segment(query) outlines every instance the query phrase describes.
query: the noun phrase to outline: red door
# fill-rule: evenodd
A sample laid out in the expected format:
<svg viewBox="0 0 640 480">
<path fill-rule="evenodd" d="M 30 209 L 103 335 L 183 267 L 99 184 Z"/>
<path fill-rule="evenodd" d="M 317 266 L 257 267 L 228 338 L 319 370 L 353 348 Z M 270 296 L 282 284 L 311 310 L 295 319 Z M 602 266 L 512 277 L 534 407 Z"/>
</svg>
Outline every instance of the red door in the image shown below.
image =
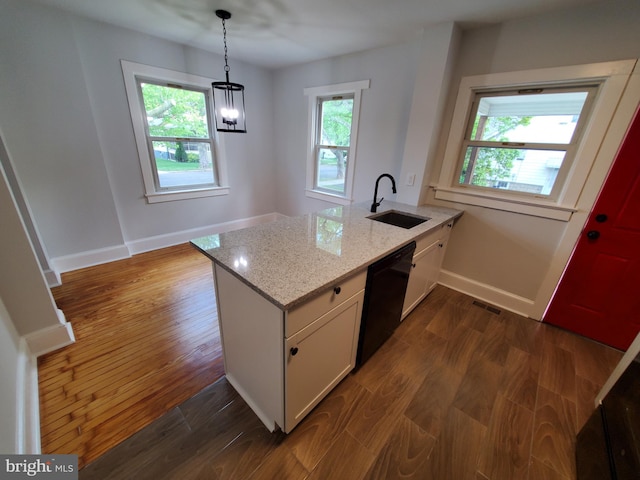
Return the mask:
<svg viewBox="0 0 640 480">
<path fill-rule="evenodd" d="M 629 128 L 606 180 L 601 190 L 550 304 L 542 320 L 625 351 L 640 330 L 640 109 Z"/>
</svg>

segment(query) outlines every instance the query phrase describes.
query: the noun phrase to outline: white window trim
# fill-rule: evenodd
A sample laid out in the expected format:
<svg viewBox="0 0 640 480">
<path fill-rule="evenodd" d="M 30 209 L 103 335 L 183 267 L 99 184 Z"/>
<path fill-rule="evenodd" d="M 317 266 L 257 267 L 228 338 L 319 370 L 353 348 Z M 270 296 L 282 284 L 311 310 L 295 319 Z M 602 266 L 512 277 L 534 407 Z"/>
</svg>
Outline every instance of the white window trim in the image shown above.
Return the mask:
<svg viewBox="0 0 640 480">
<path fill-rule="evenodd" d="M 323 200 L 342 205 L 348 205 L 352 203 L 353 182 L 357 155 L 357 138 L 362 90 L 370 88 L 370 80 L 362 80 L 325 86 L 304 88 L 304 95 L 308 97 L 309 104 L 308 113 L 308 134 L 307 157 L 306 188 L 305 193 L 307 197 Z M 345 195 L 334 194 L 314 189 L 315 161 L 315 146 L 317 123 L 317 98 L 323 96 L 349 94 L 354 94 L 351 131 L 349 160 L 347 165 L 345 181 Z"/>
<path fill-rule="evenodd" d="M 201 89 L 205 89 L 210 97 L 210 104 L 213 105 L 211 83 L 216 80 L 204 77 L 136 63 L 121 59 L 121 64 L 139 158 L 147 201 L 153 203 L 225 195 L 229 194 L 225 149 L 222 139 L 214 132 L 214 145 L 215 149 L 213 153 L 216 164 L 219 186 L 168 191 L 160 191 L 156 189 L 153 171 L 151 165 L 152 160 L 147 144 L 144 113 L 141 107 L 142 103 L 139 97 L 136 79 L 139 77 L 159 80 L 197 87 Z M 214 111 L 209 112 L 209 118 L 213 119 Z"/>
<path fill-rule="evenodd" d="M 486 207 L 566 221 L 576 209 L 579 197 L 616 108 L 635 65 L 635 59 L 582 65 L 462 77 L 438 183 L 434 186 L 436 199 Z M 519 86 L 580 82 L 585 81 L 598 81 L 602 82 L 573 161 L 556 201 L 546 197 L 520 196 L 516 194 L 490 191 L 481 193 L 476 189 L 459 186 L 455 182 L 460 153 L 475 91 L 490 88 L 504 88 Z"/>
</svg>

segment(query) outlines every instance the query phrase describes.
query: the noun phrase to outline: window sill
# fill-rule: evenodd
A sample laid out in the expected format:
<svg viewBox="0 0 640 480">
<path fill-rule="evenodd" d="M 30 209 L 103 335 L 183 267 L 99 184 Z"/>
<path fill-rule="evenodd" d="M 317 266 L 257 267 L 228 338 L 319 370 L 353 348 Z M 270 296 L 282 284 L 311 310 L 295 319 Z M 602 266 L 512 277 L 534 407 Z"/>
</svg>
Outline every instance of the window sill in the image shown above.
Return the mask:
<svg viewBox="0 0 640 480">
<path fill-rule="evenodd" d="M 230 191 L 230 187 L 215 187 L 213 188 L 187 190 L 175 191 L 157 192 L 146 194 L 146 196 L 148 203 L 157 203 L 182 200 L 208 197 L 228 195 Z"/>
<path fill-rule="evenodd" d="M 342 205 L 350 205 L 352 202 L 352 200 L 345 197 L 321 191 L 307 189 L 304 194 L 308 197 L 326 201 L 337 204 Z"/>
<path fill-rule="evenodd" d="M 453 202 L 495 209 L 567 222 L 570 220 L 572 214 L 578 210 L 574 208 L 560 205 L 550 202 L 542 200 L 538 201 L 529 199 L 523 199 L 507 198 L 495 195 L 487 195 L 479 192 L 456 188 L 434 186 L 435 194 L 435 199 Z"/>
</svg>

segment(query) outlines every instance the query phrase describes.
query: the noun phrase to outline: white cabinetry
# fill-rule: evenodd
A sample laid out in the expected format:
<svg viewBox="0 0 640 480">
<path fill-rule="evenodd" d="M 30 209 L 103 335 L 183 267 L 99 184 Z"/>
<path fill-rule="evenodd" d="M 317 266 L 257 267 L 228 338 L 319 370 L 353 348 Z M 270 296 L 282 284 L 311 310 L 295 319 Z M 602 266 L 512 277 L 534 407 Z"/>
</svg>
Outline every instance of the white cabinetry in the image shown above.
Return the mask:
<svg viewBox="0 0 640 480">
<path fill-rule="evenodd" d="M 308 324 L 285 339 L 285 433 L 291 431 L 355 366 L 366 276 L 364 274 L 354 280 L 362 280 L 356 282 L 360 288 L 355 294 L 348 296 L 351 292 L 341 291 L 344 301 L 319 317 L 315 317 L 312 306 L 304 305 L 293 314 L 306 316 Z"/>
<path fill-rule="evenodd" d="M 413 258 L 411 270 L 403 307 L 402 318 L 406 317 L 431 291 L 435 286 L 437 282 L 448 239 L 453 223 L 450 222 L 416 240 L 417 245 Z"/>
<path fill-rule="evenodd" d="M 355 364 L 366 275 L 366 270 L 342 282 L 288 311 L 282 310 L 218 265 L 214 265 L 219 319 L 227 379 L 271 431 L 279 427 L 288 434 L 318 402 L 354 368 Z"/>
</svg>

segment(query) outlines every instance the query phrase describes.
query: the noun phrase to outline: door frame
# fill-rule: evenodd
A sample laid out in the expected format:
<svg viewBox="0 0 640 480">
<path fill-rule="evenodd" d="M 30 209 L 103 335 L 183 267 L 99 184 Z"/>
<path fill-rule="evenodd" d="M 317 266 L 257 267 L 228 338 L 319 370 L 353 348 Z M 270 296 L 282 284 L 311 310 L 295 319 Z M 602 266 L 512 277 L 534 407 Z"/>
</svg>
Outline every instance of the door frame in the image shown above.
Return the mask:
<svg viewBox="0 0 640 480">
<path fill-rule="evenodd" d="M 636 111 L 640 105 L 640 67 L 636 64 L 634 71 L 631 75 L 601 146 L 577 203 L 576 210 L 571 217 L 556 249 L 544 279 L 531 308 L 530 317 L 541 321 L 558 285 L 580 235 L 588 219 L 597 198 L 633 118 Z"/>
</svg>

